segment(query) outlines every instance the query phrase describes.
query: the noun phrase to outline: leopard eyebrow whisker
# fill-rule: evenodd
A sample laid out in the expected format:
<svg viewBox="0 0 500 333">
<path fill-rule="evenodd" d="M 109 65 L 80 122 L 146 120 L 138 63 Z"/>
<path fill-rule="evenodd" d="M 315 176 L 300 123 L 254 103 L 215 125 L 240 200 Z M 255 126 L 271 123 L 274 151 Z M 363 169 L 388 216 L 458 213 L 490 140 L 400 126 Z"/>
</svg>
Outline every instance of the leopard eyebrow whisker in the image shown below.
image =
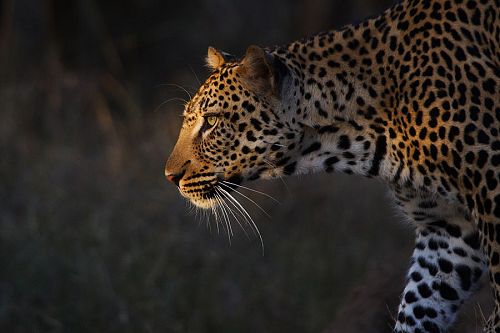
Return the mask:
<svg viewBox="0 0 500 333">
<path fill-rule="evenodd" d="M 178 97 L 173 97 L 175 98 L 171 98 L 164 101 L 158 106 L 153 110 L 153 113 L 155 113 L 159 111 L 164 105 L 172 101 L 178 101 L 183 103 L 180 105 L 184 106 L 188 104 L 190 102 L 186 100 Z"/>
<path fill-rule="evenodd" d="M 189 68 L 193 74 L 199 85 L 203 85 L 202 84 L 196 73 L 190 65 Z"/>
<path fill-rule="evenodd" d="M 158 84 L 157 87 L 166 86 L 172 86 L 180 89 L 186 93 L 189 97 L 191 100 L 193 92 L 189 92 L 186 88 L 178 84 L 172 83 L 160 83 L 162 84 Z"/>
</svg>

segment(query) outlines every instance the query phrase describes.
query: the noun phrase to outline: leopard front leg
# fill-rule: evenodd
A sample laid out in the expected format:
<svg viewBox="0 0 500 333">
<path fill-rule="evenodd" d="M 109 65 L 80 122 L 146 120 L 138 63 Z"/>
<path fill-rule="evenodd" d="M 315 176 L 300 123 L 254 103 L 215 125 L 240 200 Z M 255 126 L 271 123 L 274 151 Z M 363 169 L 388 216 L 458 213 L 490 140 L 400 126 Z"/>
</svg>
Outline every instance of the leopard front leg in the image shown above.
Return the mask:
<svg viewBox="0 0 500 333">
<path fill-rule="evenodd" d="M 462 304 L 478 289 L 479 281 L 486 271 L 487 266 L 485 257 L 481 248 L 479 233 L 476 226 L 466 213 L 442 198 L 413 190 L 397 188 L 395 192 L 396 202 L 416 228 L 416 242 L 407 279 L 407 283 L 402 295 L 394 332 L 445 332 L 453 323 Z"/>
<path fill-rule="evenodd" d="M 492 214 L 483 213 L 485 214 L 479 214 L 478 225 L 480 232 L 482 242 L 482 246 L 486 253 L 487 257 L 490 282 L 495 302 L 494 312 L 490 316 L 484 328 L 484 332 L 489 333 L 500 333 L 500 216 L 495 216 Z M 496 213 L 500 215 L 500 209 L 499 207 Z M 498 200 L 500 203 L 500 195 Z"/>
<path fill-rule="evenodd" d="M 457 314 L 460 307 L 476 290 L 479 281 L 486 269 L 486 264 L 479 249 L 478 232 L 461 230 L 457 225 L 440 219 L 424 227 L 417 227 L 416 245 L 412 257 L 412 264 L 409 270 L 407 283 L 401 298 L 395 329 L 396 332 L 445 332 L 455 320 Z"/>
</svg>

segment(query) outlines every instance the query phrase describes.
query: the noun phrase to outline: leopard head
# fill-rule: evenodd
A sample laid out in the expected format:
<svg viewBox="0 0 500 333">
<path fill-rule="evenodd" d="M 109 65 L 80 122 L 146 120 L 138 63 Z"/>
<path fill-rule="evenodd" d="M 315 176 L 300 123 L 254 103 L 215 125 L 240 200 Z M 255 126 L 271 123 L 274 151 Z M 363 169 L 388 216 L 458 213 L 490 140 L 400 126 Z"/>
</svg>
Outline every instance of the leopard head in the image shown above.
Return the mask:
<svg viewBox="0 0 500 333">
<path fill-rule="evenodd" d="M 295 142 L 300 134 L 300 125 L 286 115 L 286 110 L 291 107 L 293 79 L 290 71 L 278 57 L 257 46 L 250 46 L 242 60 L 231 60 L 228 55 L 212 48 L 208 49 L 207 64 L 212 69 L 212 73 L 185 107 L 183 124 L 176 144 L 166 164 L 165 173 L 167 179 L 177 185 L 182 195 L 200 208 L 209 208 L 217 205 L 217 194 L 228 192 L 243 181 L 261 178 L 270 178 L 293 172 L 295 167 L 293 156 L 296 152 Z"/>
</svg>

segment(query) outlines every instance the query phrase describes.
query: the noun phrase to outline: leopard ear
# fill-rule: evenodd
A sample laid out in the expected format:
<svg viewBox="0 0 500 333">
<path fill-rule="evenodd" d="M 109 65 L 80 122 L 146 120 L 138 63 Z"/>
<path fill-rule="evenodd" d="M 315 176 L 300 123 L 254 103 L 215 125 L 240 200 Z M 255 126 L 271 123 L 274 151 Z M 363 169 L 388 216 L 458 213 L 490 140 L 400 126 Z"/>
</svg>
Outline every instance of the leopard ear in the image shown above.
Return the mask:
<svg viewBox="0 0 500 333">
<path fill-rule="evenodd" d="M 213 70 L 214 70 L 218 68 L 223 65 L 226 61 L 225 57 L 225 53 L 221 52 L 210 46 L 207 53 L 206 62 L 207 66 Z"/>
<path fill-rule="evenodd" d="M 270 78 L 272 74 L 271 68 L 273 59 L 273 56 L 265 52 L 260 46 L 252 45 L 248 47 L 245 55 L 241 62 L 241 66 L 239 68 L 239 73 L 244 77 L 248 79 L 258 80 L 261 79 L 266 80 Z"/>
<path fill-rule="evenodd" d="M 285 78 L 288 74 L 288 69 L 282 62 L 273 55 L 260 47 L 255 45 L 250 45 L 247 50 L 244 58 L 242 59 L 241 64 L 238 69 L 238 72 L 245 81 L 260 93 L 268 94 L 271 93 L 278 97 L 281 95 L 282 87 Z"/>
</svg>

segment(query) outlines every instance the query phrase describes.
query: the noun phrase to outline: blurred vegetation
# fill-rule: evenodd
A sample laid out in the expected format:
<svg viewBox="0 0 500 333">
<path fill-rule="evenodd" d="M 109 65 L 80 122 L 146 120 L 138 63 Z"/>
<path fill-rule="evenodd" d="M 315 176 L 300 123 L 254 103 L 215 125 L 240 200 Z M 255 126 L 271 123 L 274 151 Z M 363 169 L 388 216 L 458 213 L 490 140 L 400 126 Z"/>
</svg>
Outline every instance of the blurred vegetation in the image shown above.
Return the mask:
<svg viewBox="0 0 500 333">
<path fill-rule="evenodd" d="M 391 1 L 289 1 L 286 6 L 278 0 L 234 2 L 218 0 L 172 1 L 148 0 L 114 1 L 77 0 L 4 0 L 0 5 L 0 253 L 0 332 L 317 332 L 327 328 L 352 288 L 361 282 L 370 283 L 364 275 L 383 267 L 402 273 L 411 249 L 411 228 L 397 223 L 380 184 L 352 177 L 319 175 L 300 179 L 256 183 L 251 185 L 280 199 L 281 204 L 248 193 L 270 213 L 270 219 L 248 204 L 263 234 L 266 250 L 263 256 L 258 238 L 247 239 L 240 231 L 230 245 L 225 235 L 205 226 L 206 222 L 194 213 L 163 176 L 164 163 L 176 139 L 181 120 L 182 104 L 176 100 L 189 98 L 176 84 L 193 92 L 208 73 L 202 64 L 208 44 L 241 55 L 249 43 L 268 45 L 283 43 L 380 12 Z M 392 283 L 401 286 L 402 277 Z"/>
</svg>

